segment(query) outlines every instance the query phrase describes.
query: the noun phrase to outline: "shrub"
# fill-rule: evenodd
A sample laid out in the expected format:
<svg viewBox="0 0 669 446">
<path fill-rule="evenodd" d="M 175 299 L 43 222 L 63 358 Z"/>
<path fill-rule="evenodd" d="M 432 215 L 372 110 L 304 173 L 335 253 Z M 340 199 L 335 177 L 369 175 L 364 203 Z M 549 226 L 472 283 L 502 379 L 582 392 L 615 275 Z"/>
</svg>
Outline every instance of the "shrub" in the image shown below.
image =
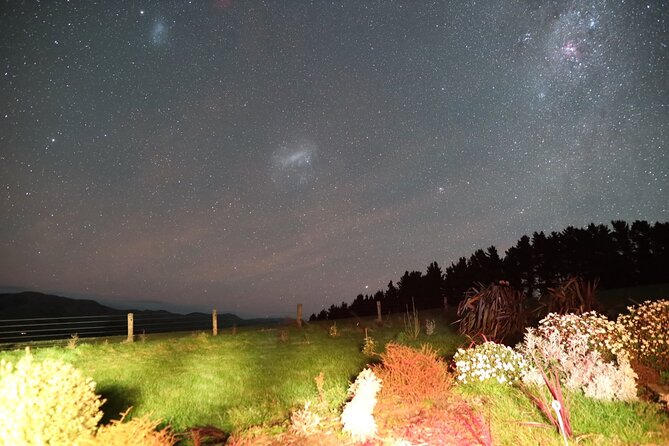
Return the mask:
<svg viewBox="0 0 669 446">
<path fill-rule="evenodd" d="M 460 332 L 471 337 L 483 334 L 486 338 L 500 341 L 514 334 L 518 333 L 524 328 L 526 316 L 524 305 L 525 298 L 524 294 L 508 286 L 507 282 L 502 281 L 498 283 L 493 283 L 486 287 L 480 284 L 467 291 L 465 298 L 458 307 L 458 315 L 460 319 Z"/>
<path fill-rule="evenodd" d="M 598 283 L 596 280 L 589 282 L 577 277 L 571 277 L 562 283 L 556 288 L 548 288 L 548 297 L 547 307 L 549 313 L 555 313 L 564 314 L 571 313 L 580 314 L 594 310 L 597 305 L 596 294 L 595 294 Z"/>
<path fill-rule="evenodd" d="M 523 343 L 518 347 L 526 356 L 534 359 L 536 366 L 529 369 L 522 378 L 525 383 L 543 385 L 545 380 L 541 373 L 541 369 L 556 368 L 568 388 L 582 390 L 586 396 L 597 399 L 606 400 L 621 400 L 628 401 L 636 399 L 636 375 L 630 366 L 625 350 L 620 350 L 614 360 L 609 362 L 605 361 L 599 351 L 591 347 L 592 343 L 587 333 L 570 334 L 565 338 L 562 333 L 557 327 L 547 326 L 543 330 L 527 329 Z"/>
<path fill-rule="evenodd" d="M 67 348 L 71 349 L 75 349 L 78 345 L 79 341 L 79 337 L 77 333 L 73 333 L 68 340 L 67 344 Z"/>
<path fill-rule="evenodd" d="M 641 305 L 628 307 L 630 314 L 620 315 L 617 320 L 617 327 L 622 336 L 622 342 L 633 358 L 664 371 L 669 370 L 669 334 L 667 330 L 669 326 L 669 300 L 660 300 L 655 302 L 645 301 Z"/>
<path fill-rule="evenodd" d="M 146 415 L 125 421 L 125 418 L 130 409 L 122 414 L 121 420 L 114 420 L 108 425 L 103 426 L 99 428 L 95 435 L 91 435 L 78 441 L 76 446 L 171 446 L 175 444 L 177 440 L 168 427 L 161 429 L 157 429 L 161 422 L 153 420 Z"/>
<path fill-rule="evenodd" d="M 364 343 L 362 349 L 362 353 L 366 356 L 371 357 L 377 354 L 375 353 L 376 343 L 372 337 L 366 334 L 365 338 L 364 339 Z"/>
<path fill-rule="evenodd" d="M 407 403 L 416 403 L 426 400 L 436 400 L 444 395 L 452 385 L 452 379 L 448 372 L 445 364 L 436 351 L 429 346 L 425 345 L 419 350 L 393 343 L 388 343 L 385 352 L 381 356 L 382 363 L 373 367 L 374 372 L 383 380 L 384 384 L 382 394 L 387 396 L 396 397 Z"/>
<path fill-rule="evenodd" d="M 94 393 L 95 383 L 91 380 L 83 377 L 80 372 L 70 365 L 58 360 L 35 361 L 28 350 L 25 356 L 15 365 L 4 360 L 0 362 L 0 444 L 15 445 L 51 445 L 73 444 L 76 439 L 92 433 L 103 415 L 99 408 L 104 402 Z"/>
<path fill-rule="evenodd" d="M 300 436 L 308 436 L 316 433 L 321 422 L 321 417 L 310 409 L 311 402 L 306 402 L 303 408 L 299 409 L 291 414 L 290 421 L 290 430 L 294 433 Z"/>
<path fill-rule="evenodd" d="M 429 319 L 425 321 L 425 332 L 427 336 L 432 336 L 435 332 L 436 328 L 436 324 L 434 320 L 435 319 Z"/>
<path fill-rule="evenodd" d="M 377 432 L 377 426 L 373 416 L 373 411 L 377 401 L 376 396 L 381 388 L 382 381 L 374 373 L 371 369 L 364 369 L 358 376 L 355 381 L 349 388 L 348 392 L 351 399 L 345 406 L 341 416 L 343 427 L 343 431 L 348 433 L 357 441 L 364 442 L 374 437 Z"/>
<path fill-rule="evenodd" d="M 504 345 L 491 342 L 486 342 L 469 349 L 458 349 L 454 357 L 456 367 L 458 374 L 456 379 L 460 382 L 465 383 L 478 381 L 495 380 L 502 384 L 507 383 L 511 384 L 520 380 L 528 368 L 528 366 L 523 356 L 511 348 Z"/>
<path fill-rule="evenodd" d="M 575 314 L 562 314 L 551 313 L 539 322 L 537 330 L 538 335 L 546 337 L 554 330 L 558 331 L 561 345 L 563 349 L 568 349 L 572 341 L 577 342 L 583 339 L 587 342 L 588 350 L 597 350 L 605 360 L 613 360 L 624 347 L 621 333 L 615 323 L 594 311 L 590 311 L 579 315 Z"/>
</svg>

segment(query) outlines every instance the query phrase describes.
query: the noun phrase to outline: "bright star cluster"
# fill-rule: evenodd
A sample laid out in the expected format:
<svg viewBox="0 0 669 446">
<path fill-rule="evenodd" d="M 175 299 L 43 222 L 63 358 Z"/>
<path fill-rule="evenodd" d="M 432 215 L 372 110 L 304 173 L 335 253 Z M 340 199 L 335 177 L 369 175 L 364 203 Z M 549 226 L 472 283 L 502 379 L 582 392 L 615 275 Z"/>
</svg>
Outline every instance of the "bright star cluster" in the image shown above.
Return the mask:
<svg viewBox="0 0 669 446">
<path fill-rule="evenodd" d="M 5 290 L 30 289 L 130 306 L 139 300 L 255 316 L 293 314 L 297 303 L 303 303 L 307 314 L 382 288 L 408 270 L 422 270 L 435 259 L 442 266 L 493 244 L 502 252 L 523 235 L 615 220 L 669 221 L 669 5 L 666 1 L 552 0 L 546 2 L 501 0 L 485 2 L 238 1 L 166 2 L 155 1 L 53 2 L 8 2 L 0 13 L 0 99 L 0 286 Z"/>
</svg>

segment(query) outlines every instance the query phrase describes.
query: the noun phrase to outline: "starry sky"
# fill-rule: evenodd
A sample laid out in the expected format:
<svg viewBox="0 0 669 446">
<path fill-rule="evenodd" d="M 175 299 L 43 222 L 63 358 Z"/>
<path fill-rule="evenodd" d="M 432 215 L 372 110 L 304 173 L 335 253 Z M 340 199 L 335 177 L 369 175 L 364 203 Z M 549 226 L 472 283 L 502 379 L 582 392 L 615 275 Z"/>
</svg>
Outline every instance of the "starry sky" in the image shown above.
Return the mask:
<svg viewBox="0 0 669 446">
<path fill-rule="evenodd" d="M 296 303 L 303 303 L 306 315 L 385 287 L 408 270 L 423 271 L 435 259 L 443 268 L 478 249 L 496 245 L 501 253 L 524 234 L 615 220 L 669 221 L 669 2 L 636 0 L 336 1 L 6 1 L 0 7 L 0 285 L 5 290 L 35 290 L 123 305 L 155 304 L 168 309 L 212 309 L 247 316 L 294 315 Z"/>
</svg>

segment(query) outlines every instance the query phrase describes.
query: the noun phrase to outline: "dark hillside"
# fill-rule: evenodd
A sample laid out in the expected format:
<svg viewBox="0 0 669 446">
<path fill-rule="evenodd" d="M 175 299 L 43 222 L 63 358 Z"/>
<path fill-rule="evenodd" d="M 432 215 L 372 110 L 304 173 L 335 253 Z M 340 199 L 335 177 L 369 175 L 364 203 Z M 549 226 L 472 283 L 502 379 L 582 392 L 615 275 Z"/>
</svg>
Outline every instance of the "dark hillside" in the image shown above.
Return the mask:
<svg viewBox="0 0 669 446">
<path fill-rule="evenodd" d="M 0 319 L 46 318 L 59 317 L 95 316 L 104 315 L 118 315 L 125 314 L 126 311 L 113 309 L 100 304 L 92 300 L 86 300 L 74 299 L 53 295 L 49 295 L 37 292 L 23 292 L 14 294 L 0 294 Z"/>
<path fill-rule="evenodd" d="M 75 299 L 35 292 L 22 292 L 14 294 L 0 294 L 0 344 L 35 341 L 66 339 L 75 334 L 79 337 L 94 337 L 121 336 L 127 333 L 127 313 L 134 313 L 134 334 L 140 334 L 186 331 L 207 331 L 212 329 L 212 313 L 190 313 L 186 315 L 159 310 L 148 310 L 116 309 L 102 305 L 93 300 Z M 221 330 L 226 327 L 273 323 L 273 320 L 244 320 L 233 314 L 217 314 L 218 326 Z"/>
</svg>

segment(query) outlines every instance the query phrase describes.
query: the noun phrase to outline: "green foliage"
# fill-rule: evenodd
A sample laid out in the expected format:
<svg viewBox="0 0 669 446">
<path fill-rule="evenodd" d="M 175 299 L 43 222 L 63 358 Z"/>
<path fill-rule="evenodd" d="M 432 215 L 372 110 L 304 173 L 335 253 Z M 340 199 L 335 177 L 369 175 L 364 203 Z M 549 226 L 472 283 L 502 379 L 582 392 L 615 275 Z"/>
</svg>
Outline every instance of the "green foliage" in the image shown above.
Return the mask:
<svg viewBox="0 0 669 446">
<path fill-rule="evenodd" d="M 570 313 L 580 314 L 594 310 L 597 306 L 596 291 L 598 280 L 590 281 L 586 281 L 578 277 L 571 277 L 555 288 L 548 288 L 547 307 L 549 313 L 565 314 Z"/>
<path fill-rule="evenodd" d="M 100 407 L 103 402 L 95 393 L 95 383 L 91 380 L 83 377 L 81 373 L 70 365 L 58 360 L 35 361 L 28 350 L 24 357 L 20 359 L 16 365 L 2 360 L 0 364 L 0 444 L 13 445 L 58 445 L 73 444 L 76 439 L 93 432 L 102 417 Z"/>
<path fill-rule="evenodd" d="M 468 290 L 458 308 L 458 315 L 460 319 L 460 332 L 471 337 L 482 335 L 489 339 L 500 341 L 521 331 L 525 327 L 526 315 L 524 304 L 525 300 L 525 295 L 509 286 L 504 282 L 490 284 L 486 287 L 480 284 Z"/>
<path fill-rule="evenodd" d="M 669 371 L 669 300 L 660 300 L 654 302 L 646 301 L 640 305 L 629 307 L 629 314 L 619 316 L 617 322 L 618 327 L 623 336 L 622 341 L 625 347 L 633 357 L 661 371 Z"/>
<path fill-rule="evenodd" d="M 458 349 L 453 359 L 456 367 L 458 382 L 465 383 L 479 381 L 494 380 L 502 384 L 506 383 L 511 384 L 520 380 L 528 367 L 527 363 L 522 355 L 507 346 L 491 342 L 485 342 L 472 348 L 466 349 Z"/>
</svg>

